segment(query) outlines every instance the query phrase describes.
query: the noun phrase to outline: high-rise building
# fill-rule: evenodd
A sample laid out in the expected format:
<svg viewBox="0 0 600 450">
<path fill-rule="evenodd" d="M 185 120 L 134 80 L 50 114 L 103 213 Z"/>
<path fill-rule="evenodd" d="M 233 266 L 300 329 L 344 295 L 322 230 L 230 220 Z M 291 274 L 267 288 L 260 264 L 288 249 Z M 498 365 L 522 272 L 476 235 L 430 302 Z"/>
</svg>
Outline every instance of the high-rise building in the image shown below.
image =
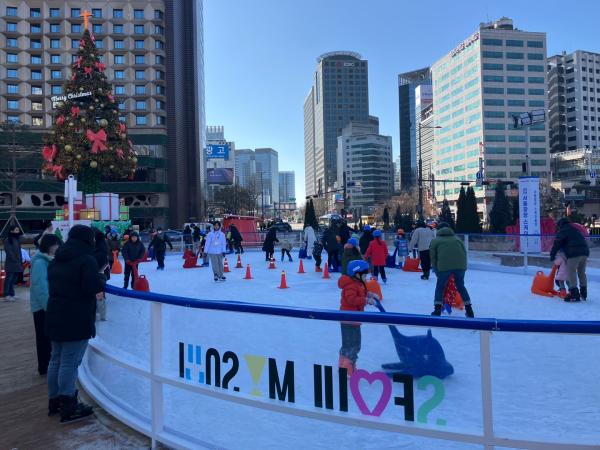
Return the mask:
<svg viewBox="0 0 600 450">
<path fill-rule="evenodd" d="M 257 148 L 255 151 L 255 159 L 257 183 L 260 184 L 265 205 L 271 205 L 279 200 L 279 177 L 278 152 L 271 148 Z"/>
<path fill-rule="evenodd" d="M 529 130 L 529 143 L 526 142 L 526 130 L 513 128 L 513 117 L 522 113 L 546 109 L 546 34 L 541 32 L 529 32 L 515 29 L 511 19 L 503 18 L 497 21 L 480 25 L 478 30 L 432 66 L 433 102 L 435 109 L 435 125 L 442 129 L 436 129 L 433 149 L 435 179 L 446 179 L 475 181 L 482 157 L 487 179 L 515 180 L 523 174 L 522 168 L 529 147 L 531 175 L 545 177 L 549 174 L 548 134 L 545 123 L 532 125 Z M 446 195 L 451 202 L 457 199 L 460 187 L 457 183 L 447 185 L 445 194 L 442 183 L 436 185 L 436 196 Z M 486 206 L 484 198 L 486 186 L 475 189 L 480 208 L 485 214 Z M 494 193 L 488 190 L 490 197 Z"/>
<path fill-rule="evenodd" d="M 237 149 L 235 153 L 235 176 L 236 184 L 246 189 L 254 191 L 256 188 L 256 167 L 255 152 L 250 149 Z"/>
<path fill-rule="evenodd" d="M 416 103 L 417 95 L 416 91 L 419 86 L 431 86 L 431 73 L 430 68 L 423 68 L 415 71 L 403 73 L 398 76 L 399 106 L 399 146 L 400 150 L 399 161 L 399 175 L 401 188 L 407 189 L 415 186 L 416 182 L 417 161 L 416 138 L 416 118 L 421 116 L 416 110 Z M 426 97 L 424 90 L 422 98 Z"/>
<path fill-rule="evenodd" d="M 550 148 L 551 153 L 584 148 L 596 149 L 600 147 L 600 54 L 581 50 L 569 54 L 565 53 L 548 58 L 548 85 Z"/>
<path fill-rule="evenodd" d="M 433 167 L 434 162 L 433 155 L 434 133 L 435 121 L 434 108 L 433 104 L 430 104 L 423 109 L 419 110 L 420 116 L 419 121 L 420 129 L 420 133 L 417 133 L 417 139 L 418 157 L 420 156 L 422 163 L 422 183 L 428 192 L 431 199 L 435 194 L 435 190 L 433 182 L 435 178 Z"/>
<path fill-rule="evenodd" d="M 305 101 L 304 108 L 305 164 L 305 184 L 307 195 L 314 195 L 332 190 L 336 182 L 341 183 L 337 178 L 337 139 L 342 133 L 343 128 L 352 121 L 366 123 L 369 119 L 368 86 L 368 62 L 355 52 L 332 52 L 321 55 L 317 60 L 317 68 L 315 72 L 313 85 Z"/>
<path fill-rule="evenodd" d="M 83 29 L 82 11 L 87 8 L 91 13 L 90 30 L 94 36 L 100 57 L 107 66 L 106 72 L 121 113 L 120 120 L 126 124 L 138 158 L 138 169 L 132 182 L 105 181 L 100 185 L 103 191 L 119 193 L 130 207 L 132 222 L 142 225 L 178 225 L 190 219 L 197 220 L 202 216 L 202 197 L 204 129 L 203 40 L 202 1 L 166 0 L 143 1 L 135 0 L 119 0 L 111 1 L 7 0 L 0 4 L 0 121 L 18 121 L 29 126 L 26 148 L 40 155 L 43 134 L 48 132 L 52 124 L 52 96 L 61 94 L 77 52 Z M 23 217 L 32 221 L 50 218 L 62 202 L 63 186 L 41 173 L 41 156 L 28 159 L 19 170 L 19 209 L 29 210 Z M 5 197 L 8 191 L 7 180 L 0 178 L 0 197 Z M 6 149 L 4 135 L 0 140 L 0 152 Z M 36 201 L 43 197 L 42 206 Z"/>
<path fill-rule="evenodd" d="M 378 122 L 370 121 L 372 123 L 360 123 L 352 122 L 342 130 L 342 134 L 338 139 L 338 179 L 345 180 L 347 188 L 346 196 L 347 198 L 346 207 L 350 209 L 357 209 L 359 215 L 369 212 L 368 208 L 388 200 L 392 195 L 394 187 L 394 179 L 392 153 L 392 140 L 390 136 L 383 136 L 379 134 Z"/>
<path fill-rule="evenodd" d="M 295 186 L 295 171 L 279 171 L 279 202 L 283 203 L 294 202 L 296 201 Z"/>
</svg>

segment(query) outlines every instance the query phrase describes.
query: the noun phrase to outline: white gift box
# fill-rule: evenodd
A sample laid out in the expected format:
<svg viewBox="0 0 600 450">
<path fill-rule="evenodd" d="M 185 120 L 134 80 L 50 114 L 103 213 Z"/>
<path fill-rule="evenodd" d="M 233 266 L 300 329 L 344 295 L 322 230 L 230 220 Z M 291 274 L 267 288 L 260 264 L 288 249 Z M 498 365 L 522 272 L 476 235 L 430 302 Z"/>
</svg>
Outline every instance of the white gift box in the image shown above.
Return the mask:
<svg viewBox="0 0 600 450">
<path fill-rule="evenodd" d="M 94 209 L 100 211 L 100 220 L 119 220 L 119 198 L 118 194 L 110 193 L 98 193 L 94 194 L 90 194 L 86 195 L 86 207 L 89 209 Z"/>
</svg>

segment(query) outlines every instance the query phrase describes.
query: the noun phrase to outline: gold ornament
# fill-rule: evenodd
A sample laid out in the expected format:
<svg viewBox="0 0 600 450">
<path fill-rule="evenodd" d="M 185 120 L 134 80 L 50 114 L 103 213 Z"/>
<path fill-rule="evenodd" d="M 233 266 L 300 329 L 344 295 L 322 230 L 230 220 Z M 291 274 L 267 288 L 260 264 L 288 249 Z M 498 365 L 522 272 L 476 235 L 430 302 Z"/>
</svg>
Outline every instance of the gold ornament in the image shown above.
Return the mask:
<svg viewBox="0 0 600 450">
<path fill-rule="evenodd" d="M 113 114 L 118 114 L 118 111 L 117 110 L 113 110 Z"/>
<path fill-rule="evenodd" d="M 79 120 L 83 123 L 87 122 L 85 121 L 87 120 L 83 117 Z"/>
<path fill-rule="evenodd" d="M 102 102 L 100 105 L 101 108 L 104 108 L 105 106 L 104 102 L 103 104 Z"/>
<path fill-rule="evenodd" d="M 114 165 L 110 165 L 109 167 L 111 170 L 114 169 Z"/>
<path fill-rule="evenodd" d="M 64 136 L 60 136 L 60 140 L 64 141 L 65 139 L 65 137 Z"/>
<path fill-rule="evenodd" d="M 81 159 L 82 157 L 82 155 L 81 154 L 77 154 L 76 157 L 76 159 Z"/>
<path fill-rule="evenodd" d="M 133 157 L 132 160 L 134 163 L 137 163 L 138 160 L 137 157 Z"/>
<path fill-rule="evenodd" d="M 51 132 L 52 135 L 55 135 L 55 131 L 53 129 Z"/>
<path fill-rule="evenodd" d="M 98 164 L 96 161 L 91 161 L 90 163 L 90 167 L 94 169 L 97 168 Z"/>
<path fill-rule="evenodd" d="M 124 133 L 121 133 L 120 136 L 121 139 L 126 139 L 127 137 L 128 136 Z"/>
<path fill-rule="evenodd" d="M 84 89 L 84 87 L 79 87 L 79 91 L 83 91 Z"/>
<path fill-rule="evenodd" d="M 83 46 L 79 46 L 79 50 L 83 50 L 85 48 Z"/>
<path fill-rule="evenodd" d="M 72 150 L 72 146 L 70 144 L 66 144 L 65 147 L 65 151 L 70 152 Z"/>
<path fill-rule="evenodd" d="M 102 94 L 103 93 L 103 89 L 102 88 L 98 88 L 97 91 L 98 93 Z"/>
<path fill-rule="evenodd" d="M 108 126 L 108 121 L 105 119 L 100 119 L 99 123 L 101 127 L 105 127 Z"/>
<path fill-rule="evenodd" d="M 89 110 L 93 110 L 92 111 L 95 109 L 93 105 L 91 105 L 90 107 L 89 105 Z"/>
<path fill-rule="evenodd" d="M 68 126 L 69 125 L 71 127 L 75 126 L 74 125 L 74 123 L 73 122 L 69 122 Z"/>
<path fill-rule="evenodd" d="M 100 100 L 96 98 L 95 100 L 94 98 L 94 102 L 98 103 L 99 101 Z"/>
</svg>

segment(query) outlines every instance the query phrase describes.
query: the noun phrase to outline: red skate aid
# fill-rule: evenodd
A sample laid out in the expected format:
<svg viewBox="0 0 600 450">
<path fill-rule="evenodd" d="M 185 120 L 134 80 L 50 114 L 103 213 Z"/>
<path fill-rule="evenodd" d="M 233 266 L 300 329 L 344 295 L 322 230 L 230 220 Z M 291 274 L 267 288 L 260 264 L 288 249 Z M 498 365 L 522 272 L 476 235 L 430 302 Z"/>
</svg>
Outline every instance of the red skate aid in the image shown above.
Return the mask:
<svg viewBox="0 0 600 450">
<path fill-rule="evenodd" d="M 554 288 L 554 281 L 558 266 L 554 265 L 548 276 L 544 275 L 543 271 L 538 271 L 534 277 L 531 289 L 531 293 L 542 296 L 551 297 L 557 295 L 557 291 Z"/>
</svg>

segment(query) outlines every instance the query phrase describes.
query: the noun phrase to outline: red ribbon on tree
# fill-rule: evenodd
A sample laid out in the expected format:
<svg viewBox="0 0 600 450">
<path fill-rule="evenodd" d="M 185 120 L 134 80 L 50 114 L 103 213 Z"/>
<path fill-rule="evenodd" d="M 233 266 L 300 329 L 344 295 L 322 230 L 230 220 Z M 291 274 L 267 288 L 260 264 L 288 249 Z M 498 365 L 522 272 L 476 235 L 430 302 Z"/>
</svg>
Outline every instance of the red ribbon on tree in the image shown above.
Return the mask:
<svg viewBox="0 0 600 450">
<path fill-rule="evenodd" d="M 64 124 L 65 120 L 63 116 L 58 116 L 56 119 L 56 124 L 60 126 Z"/>
<path fill-rule="evenodd" d="M 76 74 L 74 71 L 71 77 L 71 79 L 73 82 L 76 78 Z"/>
<path fill-rule="evenodd" d="M 92 73 L 92 68 L 90 67 L 85 67 L 84 70 L 84 72 L 88 75 Z"/>
<path fill-rule="evenodd" d="M 112 102 L 116 101 L 115 100 L 114 96 L 112 94 L 108 94 L 108 99 Z"/>
<path fill-rule="evenodd" d="M 42 153 L 43 155 L 44 160 L 48 162 L 52 162 L 55 157 L 57 153 L 57 149 L 55 144 L 52 144 L 52 146 L 44 146 Z"/>
<path fill-rule="evenodd" d="M 80 108 L 76 106 L 72 107 L 71 108 L 71 114 L 74 118 L 78 117 L 80 112 Z"/>
<path fill-rule="evenodd" d="M 63 166 L 61 165 L 53 165 L 52 167 L 52 171 L 56 177 L 60 179 L 64 179 L 64 175 L 62 174 Z"/>
<path fill-rule="evenodd" d="M 104 71 L 106 68 L 105 64 L 99 61 L 98 60 L 95 64 L 96 68 L 100 71 Z"/>
<path fill-rule="evenodd" d="M 80 55 L 77 59 L 76 64 L 77 68 L 80 68 L 83 61 L 83 59 Z"/>
<path fill-rule="evenodd" d="M 122 123 L 119 123 L 119 132 L 121 133 L 125 133 L 126 131 L 126 125 Z"/>
<path fill-rule="evenodd" d="M 124 159 L 124 153 L 122 149 L 121 148 L 117 148 L 116 151 L 117 156 L 121 159 Z"/>
<path fill-rule="evenodd" d="M 108 149 L 106 143 L 107 137 L 106 132 L 102 129 L 96 133 L 89 129 L 86 132 L 86 136 L 92 145 L 91 153 L 95 154 L 99 151 L 104 151 Z"/>
</svg>

